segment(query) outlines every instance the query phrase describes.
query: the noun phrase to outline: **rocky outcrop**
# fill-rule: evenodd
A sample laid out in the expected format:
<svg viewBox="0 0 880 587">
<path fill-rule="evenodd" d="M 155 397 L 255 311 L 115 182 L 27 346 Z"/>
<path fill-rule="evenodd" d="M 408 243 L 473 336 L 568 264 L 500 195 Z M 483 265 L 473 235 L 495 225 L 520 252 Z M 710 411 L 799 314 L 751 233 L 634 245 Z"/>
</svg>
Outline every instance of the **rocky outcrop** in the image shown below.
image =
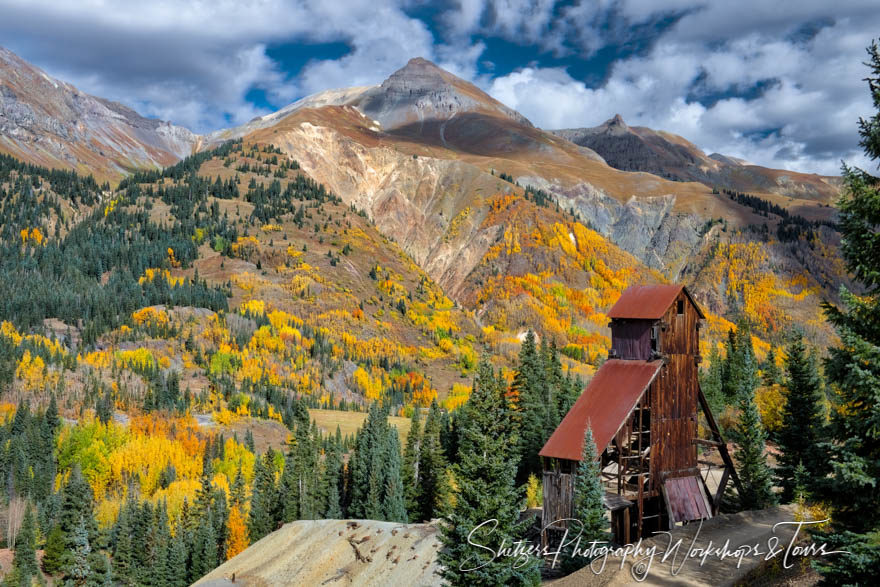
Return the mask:
<svg viewBox="0 0 880 587">
<path fill-rule="evenodd" d="M 676 181 L 696 181 L 711 187 L 725 188 L 743 192 L 769 192 L 794 197 L 830 202 L 839 193 L 839 179 L 835 178 L 773 169 L 750 164 L 738 159 L 718 154 L 708 156 L 696 146 L 680 136 L 643 127 L 629 127 L 618 114 L 615 117 L 596 127 L 555 130 L 551 132 L 576 144 L 594 150 L 611 166 L 620 170 L 645 172 Z"/>
<path fill-rule="evenodd" d="M 83 93 L 73 86 L 55 79 L 5 49 L 0 48 L 0 149 L 26 160 L 51 167 L 82 168 L 102 179 L 116 179 L 132 169 L 168 165 L 192 153 L 199 143 L 199 137 L 187 129 L 158 120 L 146 118 L 124 105 Z"/>
<path fill-rule="evenodd" d="M 660 270 L 671 279 L 676 279 L 686 265 L 687 259 L 701 248 L 703 240 L 699 230 L 705 221 L 695 215 L 675 211 L 676 195 L 671 195 L 638 198 L 634 196 L 625 201 L 611 197 L 588 183 L 583 182 L 570 186 L 559 185 L 534 176 L 517 177 L 519 183 L 542 189 L 555 195 L 561 207 L 575 211 L 586 225 L 600 233 L 620 248 L 630 253 L 649 267 Z"/>
</svg>

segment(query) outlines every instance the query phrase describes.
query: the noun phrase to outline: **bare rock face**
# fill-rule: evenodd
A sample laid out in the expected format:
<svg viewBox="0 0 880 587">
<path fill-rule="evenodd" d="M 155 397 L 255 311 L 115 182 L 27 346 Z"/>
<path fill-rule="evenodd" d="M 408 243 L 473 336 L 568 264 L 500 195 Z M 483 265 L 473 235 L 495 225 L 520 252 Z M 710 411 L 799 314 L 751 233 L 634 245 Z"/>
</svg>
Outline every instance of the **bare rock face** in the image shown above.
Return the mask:
<svg viewBox="0 0 880 587">
<path fill-rule="evenodd" d="M 533 126 L 525 117 L 495 100 L 472 84 L 466 82 L 422 58 L 410 59 L 404 67 L 394 73 L 379 86 L 367 91 L 353 102 L 364 114 L 379 122 L 384 129 L 392 129 L 411 123 L 432 120 L 447 120 L 461 113 L 470 112 L 479 112 L 508 118 L 524 125 Z"/>
<path fill-rule="evenodd" d="M 76 87 L 52 78 L 6 49 L 0 48 L 0 148 L 26 160 L 51 167 L 83 168 L 103 179 L 116 178 L 133 169 L 168 165 L 192 153 L 200 138 L 187 129 L 158 120 L 146 118 L 124 105 L 80 92 Z"/>
<path fill-rule="evenodd" d="M 532 185 L 554 194 L 562 207 L 579 213 L 584 222 L 622 249 L 628 252 L 651 268 L 659 270 L 671 278 L 677 277 L 684 268 L 687 259 L 698 253 L 704 242 L 699 230 L 704 222 L 699 216 L 675 211 L 676 195 L 650 197 L 632 197 L 624 202 L 609 196 L 588 183 L 580 183 L 573 186 L 562 186 L 537 177 L 518 177 L 517 181 L 525 185 Z"/>
<path fill-rule="evenodd" d="M 838 178 L 770 169 L 716 153 L 708 156 L 696 146 L 680 136 L 643 127 L 629 127 L 619 114 L 597 127 L 555 130 L 549 132 L 597 152 L 610 166 L 624 171 L 645 172 L 675 181 L 696 181 L 708 186 L 725 188 L 743 192 L 770 192 L 788 196 L 829 202 L 838 196 L 839 190 Z"/>
</svg>

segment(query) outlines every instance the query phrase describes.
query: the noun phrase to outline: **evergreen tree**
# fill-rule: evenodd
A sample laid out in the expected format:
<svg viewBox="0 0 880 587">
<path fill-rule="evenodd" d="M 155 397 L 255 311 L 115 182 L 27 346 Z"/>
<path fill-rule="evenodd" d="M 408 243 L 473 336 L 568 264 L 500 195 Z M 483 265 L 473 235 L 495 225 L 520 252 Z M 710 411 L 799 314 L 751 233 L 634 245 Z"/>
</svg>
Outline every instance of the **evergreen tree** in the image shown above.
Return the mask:
<svg viewBox="0 0 880 587">
<path fill-rule="evenodd" d="M 552 419 L 548 412 L 548 385 L 542 356 L 536 348 L 534 331 L 529 330 L 524 339 L 520 350 L 518 366 L 514 376 L 513 391 L 517 401 L 519 425 L 519 443 L 520 441 L 518 480 L 524 482 L 530 473 L 541 474 L 541 466 L 539 453 L 548 435 L 548 422 Z"/>
<path fill-rule="evenodd" d="M 788 348 L 786 363 L 787 379 L 786 383 L 787 393 L 782 416 L 782 425 L 778 433 L 778 445 L 781 452 L 776 470 L 776 474 L 783 491 L 781 499 L 786 503 L 794 497 L 796 468 L 801 465 L 811 472 L 817 480 L 823 478 L 827 472 L 827 458 L 824 451 L 820 446 L 824 437 L 824 417 L 822 399 L 821 382 L 814 359 L 807 352 L 802 335 L 797 335 Z"/>
<path fill-rule="evenodd" d="M 275 484 L 275 474 L 274 451 L 269 447 L 261 459 L 256 460 L 254 470 L 254 477 L 248 522 L 249 538 L 251 543 L 255 542 L 274 530 L 277 519 L 276 515 L 277 509 L 277 488 Z"/>
<path fill-rule="evenodd" d="M 539 561 L 535 558 L 515 569 L 511 559 L 493 557 L 484 550 L 470 544 L 468 540 L 497 548 L 505 539 L 508 544 L 522 538 L 531 520 L 520 522 L 519 517 L 524 505 L 524 497 L 516 486 L 516 470 L 517 438 L 512 432 L 512 416 L 503 387 L 499 386 L 492 369 L 484 357 L 481 361 L 471 396 L 462 409 L 459 451 L 454 471 L 458 486 L 454 507 L 448 513 L 441 528 L 442 549 L 439 554 L 443 579 L 452 585 L 536 585 L 540 582 Z M 498 520 L 497 525 L 477 526 L 488 520 Z"/>
<path fill-rule="evenodd" d="M 170 543 L 164 575 L 166 579 L 168 587 L 185 587 L 189 584 L 187 580 L 187 548 L 185 536 L 185 532 L 178 530 L 177 534 L 173 537 Z"/>
<path fill-rule="evenodd" d="M 776 354 L 774 348 L 771 347 L 767 355 L 766 359 L 762 365 L 762 378 L 764 386 L 770 386 L 783 383 L 783 374 L 776 361 Z"/>
<path fill-rule="evenodd" d="M 71 560 L 67 574 L 68 578 L 67 583 L 78 587 L 88 585 L 92 575 L 89 562 L 91 550 L 89 539 L 89 534 L 85 518 L 81 516 L 71 532 Z"/>
<path fill-rule="evenodd" d="M 580 529 L 580 542 L 576 545 L 581 551 L 589 548 L 589 543 L 593 541 L 608 541 L 608 524 L 605 517 L 605 508 L 603 500 L 604 492 L 601 482 L 601 474 L 598 451 L 593 438 L 592 427 L 588 426 L 585 432 L 582 453 L 582 458 L 578 465 L 573 498 L 572 517 L 578 521 L 580 525 L 571 527 Z M 572 557 L 576 553 L 569 553 L 570 558 L 564 562 L 567 569 L 572 571 L 583 566 L 589 561 L 579 553 Z"/>
<path fill-rule="evenodd" d="M 421 483 L 420 473 L 421 449 L 421 427 L 418 408 L 414 408 L 411 420 L 411 424 L 404 454 L 402 476 L 406 497 L 406 505 L 409 518 L 415 521 L 420 517 Z"/>
<path fill-rule="evenodd" d="M 841 250 L 848 269 L 863 288 L 863 295 L 856 295 L 841 287 L 842 309 L 826 303 L 826 315 L 840 337 L 840 346 L 831 349 L 825 364 L 825 374 L 833 390 L 834 406 L 829 429 L 832 445 L 832 475 L 825 494 L 834 508 L 835 534 L 828 538 L 829 546 L 852 552 L 818 565 L 826 580 L 834 584 L 871 584 L 876 581 L 876 571 L 880 566 L 880 464 L 880 322 L 880 204 L 880 179 L 864 171 L 843 166 L 844 194 L 838 203 L 842 239 Z M 859 120 L 860 143 L 869 159 L 876 162 L 880 156 L 880 49 L 874 41 L 868 49 L 870 74 L 867 79 L 875 111 L 872 117 Z"/>
<path fill-rule="evenodd" d="M 42 563 L 43 570 L 48 574 L 53 575 L 57 574 L 63 569 L 65 554 L 65 538 L 60 526 L 56 524 L 52 528 L 47 536 Z"/>
<path fill-rule="evenodd" d="M 709 361 L 709 369 L 701 371 L 700 383 L 702 391 L 714 414 L 720 413 L 724 406 L 726 397 L 723 390 L 723 381 L 724 361 L 720 353 L 714 346 L 710 352 Z"/>
<path fill-rule="evenodd" d="M 424 433 L 421 438 L 420 455 L 420 467 L 418 483 L 419 487 L 419 505 L 417 519 L 424 521 L 428 521 L 439 515 L 446 500 L 448 491 L 448 486 L 446 474 L 447 463 L 440 437 L 441 429 L 441 421 L 439 408 L 435 400 L 433 401 L 426 419 Z"/>
<path fill-rule="evenodd" d="M 391 426 L 386 437 L 387 467 L 387 474 L 385 482 L 385 491 L 383 497 L 383 519 L 390 521 L 406 523 L 408 520 L 404 488 L 401 476 L 401 466 L 400 445 L 397 430 Z"/>
<path fill-rule="evenodd" d="M 25 512 L 19 532 L 16 537 L 15 544 L 14 560 L 13 563 L 23 580 L 28 583 L 30 578 L 38 575 L 38 567 L 36 557 L 36 524 L 32 507 L 28 503 Z"/>
<path fill-rule="evenodd" d="M 737 470 L 743 490 L 739 497 L 740 507 L 745 510 L 763 509 L 775 503 L 775 497 L 772 491 L 772 474 L 767 464 L 765 450 L 766 436 L 754 398 L 754 393 L 741 398 L 740 405 L 741 414 L 735 430 L 737 442 Z"/>
<path fill-rule="evenodd" d="M 218 565 L 218 542 L 214 525 L 213 514 L 210 512 L 201 518 L 195 534 L 191 551 L 191 557 L 189 573 L 189 582 L 193 583 L 212 570 Z"/>
<path fill-rule="evenodd" d="M 341 519 L 343 515 L 342 508 L 343 470 L 342 449 L 338 437 L 330 441 L 330 445 L 325 457 L 324 472 L 322 484 L 325 497 L 325 509 L 322 516 L 327 519 Z"/>
</svg>

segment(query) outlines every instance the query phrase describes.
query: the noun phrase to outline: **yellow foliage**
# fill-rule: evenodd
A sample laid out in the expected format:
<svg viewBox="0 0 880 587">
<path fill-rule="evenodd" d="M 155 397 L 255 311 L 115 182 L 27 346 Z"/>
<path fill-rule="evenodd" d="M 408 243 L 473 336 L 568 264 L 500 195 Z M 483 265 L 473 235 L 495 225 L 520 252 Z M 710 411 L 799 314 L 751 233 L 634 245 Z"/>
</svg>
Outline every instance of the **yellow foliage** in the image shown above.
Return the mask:
<svg viewBox="0 0 880 587">
<path fill-rule="evenodd" d="M 759 411 L 764 428 L 771 433 L 777 432 L 781 428 L 783 408 L 786 400 L 783 392 L 783 388 L 777 384 L 770 386 L 762 386 L 757 389 L 755 395 L 755 401 Z"/>
<path fill-rule="evenodd" d="M 443 402 L 443 406 L 446 410 L 451 411 L 457 409 L 467 402 L 473 389 L 469 386 L 458 383 L 454 383 L 448 395 Z"/>
<path fill-rule="evenodd" d="M 57 385 L 60 376 L 57 372 L 49 370 L 43 360 L 40 356 L 32 356 L 29 350 L 26 350 L 23 355 L 16 369 L 15 376 L 21 381 L 25 390 L 32 392 L 41 392 L 51 388 Z"/>
<path fill-rule="evenodd" d="M 144 275 L 139 278 L 139 283 L 141 284 L 154 282 L 157 279 L 164 280 L 172 287 L 183 284 L 185 278 L 179 277 L 173 277 L 167 269 L 155 268 L 146 268 Z"/>
<path fill-rule="evenodd" d="M 20 235 L 22 240 L 22 245 L 30 243 L 37 246 L 43 245 L 44 237 L 40 229 L 36 227 L 29 229 L 25 228 L 20 231 Z"/>
<path fill-rule="evenodd" d="M 253 316 L 261 316 L 265 315 L 265 302 L 257 299 L 253 299 L 241 303 L 240 308 L 241 313 L 249 313 Z"/>
<path fill-rule="evenodd" d="M 262 232 L 278 232 L 282 230 L 281 226 L 277 224 L 266 224 L 261 227 Z"/>
<path fill-rule="evenodd" d="M 359 366 L 353 374 L 353 379 L 356 386 L 367 399 L 372 400 L 377 400 L 381 398 L 385 387 L 381 371 L 373 367 L 374 375 L 371 376 L 364 368 Z"/>
<path fill-rule="evenodd" d="M 527 481 L 526 488 L 526 503 L 528 508 L 538 508 L 543 506 L 543 496 L 542 483 L 534 474 L 530 474 Z"/>
<path fill-rule="evenodd" d="M 0 325 L 0 333 L 3 337 L 7 338 L 17 347 L 21 342 L 23 337 L 18 332 L 14 325 L 8 321 L 3 321 Z"/>
<path fill-rule="evenodd" d="M 167 327 L 169 323 L 169 316 L 164 310 L 160 310 L 153 307 L 146 307 L 136 311 L 132 315 L 132 320 L 138 325 L 146 325 L 156 327 Z"/>
</svg>

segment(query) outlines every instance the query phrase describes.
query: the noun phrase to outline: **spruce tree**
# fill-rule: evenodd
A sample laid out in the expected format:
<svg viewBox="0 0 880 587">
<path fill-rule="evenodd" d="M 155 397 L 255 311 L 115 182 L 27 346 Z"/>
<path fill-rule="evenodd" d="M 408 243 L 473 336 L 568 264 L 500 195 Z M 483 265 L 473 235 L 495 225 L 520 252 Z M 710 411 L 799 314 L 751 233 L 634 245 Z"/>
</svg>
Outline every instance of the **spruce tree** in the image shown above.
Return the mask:
<svg viewBox="0 0 880 587">
<path fill-rule="evenodd" d="M 531 520 L 521 522 L 519 518 L 524 505 L 524 496 L 516 484 L 517 438 L 513 432 L 512 415 L 504 391 L 485 357 L 481 360 L 471 396 L 462 410 L 458 459 L 453 468 L 458 487 L 454 506 L 447 514 L 441 527 L 442 548 L 439 554 L 442 578 L 451 585 L 537 585 L 540 581 L 539 560 L 534 558 L 515 569 L 511 558 L 494 558 L 486 551 L 470 544 L 468 540 L 498 548 L 505 539 L 508 544 L 522 538 Z M 497 520 L 497 525 L 477 527 L 487 520 Z"/>
<path fill-rule="evenodd" d="M 764 509 L 776 502 L 772 489 L 772 474 L 767 464 L 765 450 L 766 436 L 754 398 L 754 392 L 742 398 L 740 402 L 741 413 L 736 428 L 737 449 L 736 453 L 737 471 L 742 487 L 739 499 L 741 509 L 748 510 Z"/>
<path fill-rule="evenodd" d="M 421 494 L 420 480 L 421 442 L 421 429 L 418 408 L 414 408 L 404 454 L 402 472 L 408 516 L 413 521 L 420 519 L 420 510 L 419 506 Z"/>
<path fill-rule="evenodd" d="M 185 533 L 179 529 L 171 540 L 167 557 L 167 561 L 164 574 L 167 580 L 168 587 L 185 587 L 188 585 L 187 578 L 187 547 L 185 537 Z"/>
<path fill-rule="evenodd" d="M 724 361 L 720 353 L 717 348 L 713 347 L 709 356 L 709 368 L 700 372 L 700 383 L 701 389 L 714 414 L 720 413 L 725 404 L 726 397 L 723 390 L 723 383 Z"/>
<path fill-rule="evenodd" d="M 776 362 L 776 353 L 773 347 L 771 347 L 767 355 L 766 359 L 762 365 L 762 378 L 764 386 L 770 386 L 783 383 L 783 374 Z"/>
<path fill-rule="evenodd" d="M 62 570 L 64 564 L 65 550 L 65 538 L 60 526 L 56 524 L 52 528 L 47 536 L 43 557 L 41 562 L 43 569 L 47 574 L 54 575 L 58 573 Z"/>
<path fill-rule="evenodd" d="M 323 471 L 322 488 L 325 497 L 324 501 L 325 505 L 323 515 L 324 519 L 341 519 L 343 515 L 342 509 L 343 469 L 342 450 L 338 437 L 329 441 L 329 447 L 326 453 Z"/>
<path fill-rule="evenodd" d="M 446 500 L 448 492 L 448 486 L 446 474 L 447 462 L 440 437 L 441 431 L 441 419 L 439 407 L 435 400 L 431 405 L 426 421 L 420 448 L 419 495 L 419 505 L 417 519 L 421 521 L 428 521 L 438 516 Z"/>
<path fill-rule="evenodd" d="M 880 460 L 880 286 L 880 179 L 864 171 L 843 166 L 844 194 L 838 203 L 842 254 L 848 269 L 862 288 L 861 296 L 852 293 L 842 286 L 840 292 L 843 308 L 825 304 L 826 316 L 840 337 L 840 345 L 831 349 L 825 364 L 825 374 L 833 390 L 834 405 L 830 424 L 832 475 L 824 493 L 834 508 L 835 534 L 828 537 L 829 546 L 852 552 L 818 564 L 826 580 L 833 584 L 874 584 L 880 563 Z M 870 71 L 867 80 L 875 111 L 872 117 L 859 120 L 860 143 L 871 162 L 880 159 L 880 49 L 875 41 L 868 49 Z"/>
<path fill-rule="evenodd" d="M 601 482 L 601 474 L 598 451 L 593 438 L 592 427 L 588 426 L 585 432 L 581 460 L 578 465 L 573 497 L 572 518 L 577 520 L 579 524 L 571 523 L 571 533 L 580 532 L 580 541 L 578 545 L 580 552 L 589 549 L 591 541 L 608 541 L 608 523 L 605 518 L 604 493 Z M 589 561 L 580 553 L 571 552 L 564 564 L 565 569 L 572 571 L 583 566 Z"/>
<path fill-rule="evenodd" d="M 32 507 L 28 503 L 25 512 L 19 532 L 16 536 L 14 558 L 13 564 L 18 571 L 25 582 L 30 583 L 29 579 L 38 575 L 38 567 L 36 557 L 36 524 Z"/>
<path fill-rule="evenodd" d="M 534 333 L 530 329 L 524 339 L 520 350 L 518 366 L 514 376 L 513 389 L 517 401 L 519 425 L 519 459 L 518 480 L 524 482 L 530 473 L 540 474 L 541 468 L 539 453 L 548 435 L 548 423 L 551 418 L 548 414 L 548 384 L 542 355 L 536 350 Z"/>
<path fill-rule="evenodd" d="M 401 465 L 400 446 L 397 429 L 390 426 L 386 437 L 387 469 L 383 499 L 383 520 L 406 523 L 408 519 L 404 487 L 401 477 Z"/>
<path fill-rule="evenodd" d="M 275 529 L 277 506 L 277 488 L 275 484 L 275 474 L 274 451 L 270 447 L 262 457 L 256 460 L 254 470 L 254 477 L 248 522 L 249 538 L 252 544 L 267 535 Z"/>
<path fill-rule="evenodd" d="M 70 544 L 72 545 L 71 554 L 71 561 L 67 570 L 68 583 L 77 587 L 88 585 L 92 575 L 89 562 L 91 550 L 89 539 L 89 534 L 85 518 L 81 516 L 71 532 Z"/>
<path fill-rule="evenodd" d="M 820 446 L 824 437 L 824 412 L 822 402 L 821 380 L 813 357 L 808 354 L 802 335 L 797 335 L 788 348 L 786 363 L 787 378 L 786 382 L 787 394 L 782 416 L 782 424 L 778 434 L 778 445 L 781 452 L 776 470 L 776 475 L 783 490 L 781 500 L 787 503 L 794 497 L 795 483 L 795 473 L 798 466 L 802 465 L 813 474 L 816 479 L 822 479 L 827 472 L 827 458 L 824 450 Z"/>
</svg>

